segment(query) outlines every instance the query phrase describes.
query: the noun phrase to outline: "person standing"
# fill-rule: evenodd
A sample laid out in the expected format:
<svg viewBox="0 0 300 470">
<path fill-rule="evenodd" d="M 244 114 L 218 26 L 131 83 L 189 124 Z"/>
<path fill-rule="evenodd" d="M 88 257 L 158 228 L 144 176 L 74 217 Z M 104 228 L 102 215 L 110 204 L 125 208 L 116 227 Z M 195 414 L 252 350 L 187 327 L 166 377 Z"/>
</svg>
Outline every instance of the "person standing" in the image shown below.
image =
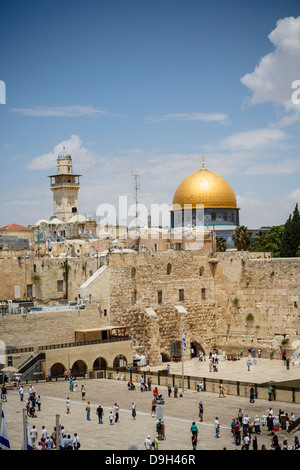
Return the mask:
<svg viewBox="0 0 300 470">
<path fill-rule="evenodd" d="M 199 415 L 200 421 L 204 421 L 203 420 L 204 406 L 202 400 L 199 404 Z"/>
<path fill-rule="evenodd" d="M 218 417 L 216 417 L 214 422 L 215 430 L 215 437 L 218 438 L 220 437 L 220 427 Z"/>
<path fill-rule="evenodd" d="M 156 411 L 156 404 L 154 398 L 152 401 L 151 413 L 151 417 L 155 417 Z"/>
<path fill-rule="evenodd" d="M 269 396 L 268 400 L 271 401 L 272 401 L 273 388 L 270 384 L 268 391 L 268 396 Z"/>
<path fill-rule="evenodd" d="M 68 396 L 66 403 L 66 413 L 69 414 L 70 414 L 70 399 Z"/>
<path fill-rule="evenodd" d="M 103 418 L 104 412 L 102 407 L 99 403 L 98 409 L 97 407 L 96 413 L 98 416 L 98 422 L 99 424 L 103 424 Z"/>
<path fill-rule="evenodd" d="M 172 391 L 171 386 L 169 383 L 167 389 L 168 387 L 168 397 L 171 397 L 171 393 Z"/>
<path fill-rule="evenodd" d="M 85 400 L 85 394 L 86 394 L 84 385 L 82 385 L 81 390 L 82 400 Z"/>
<path fill-rule="evenodd" d="M 30 435 L 33 447 L 36 448 L 36 442 L 38 438 L 38 433 L 36 428 L 34 424 L 32 428 L 30 431 Z"/>
<path fill-rule="evenodd" d="M 235 445 L 240 445 L 241 443 L 241 432 L 239 422 L 237 419 L 235 426 L 234 427 L 234 439 Z"/>
<path fill-rule="evenodd" d="M 88 400 L 86 408 L 87 415 L 87 419 L 88 421 L 92 420 L 90 418 L 90 414 L 91 408 L 90 403 Z"/>
<path fill-rule="evenodd" d="M 135 402 L 132 402 L 132 419 L 135 420 L 136 418 L 136 407 Z"/>
<path fill-rule="evenodd" d="M 152 448 L 152 443 L 150 435 L 148 435 L 144 442 L 145 449 L 147 450 L 151 450 Z"/>
<path fill-rule="evenodd" d="M 79 437 L 76 432 L 74 435 L 73 444 L 74 451 L 75 450 L 79 450 L 80 446 L 81 448 Z"/>
<path fill-rule="evenodd" d="M 119 421 L 119 406 L 116 402 L 114 406 L 114 411 L 115 423 L 118 423 Z"/>
<path fill-rule="evenodd" d="M 20 401 L 23 401 L 24 395 L 24 387 L 21 385 L 19 389 L 20 399 Z"/>
<path fill-rule="evenodd" d="M 40 395 L 38 395 L 37 400 L 36 402 L 38 407 L 38 411 L 41 411 L 41 399 Z"/>
</svg>

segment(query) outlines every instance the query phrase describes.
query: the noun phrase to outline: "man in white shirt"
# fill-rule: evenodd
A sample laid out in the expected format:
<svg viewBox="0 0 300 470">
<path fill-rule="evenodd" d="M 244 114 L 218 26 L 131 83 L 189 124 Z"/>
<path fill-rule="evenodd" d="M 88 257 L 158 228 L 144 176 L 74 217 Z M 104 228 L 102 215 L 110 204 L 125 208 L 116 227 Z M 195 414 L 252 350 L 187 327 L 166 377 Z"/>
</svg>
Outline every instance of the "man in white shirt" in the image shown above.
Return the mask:
<svg viewBox="0 0 300 470">
<path fill-rule="evenodd" d="M 38 433 L 35 427 L 35 425 L 33 425 L 32 429 L 30 431 L 30 435 L 32 442 L 33 447 L 35 448 L 36 446 L 36 444 L 35 444 L 38 437 Z"/>
<path fill-rule="evenodd" d="M 150 435 L 148 435 L 144 442 L 145 448 L 147 450 L 151 450 L 152 448 L 152 443 Z"/>
<path fill-rule="evenodd" d="M 42 434 L 41 432 L 42 436 L 40 436 L 46 440 L 47 436 L 47 429 L 45 429 L 45 426 L 42 426 Z"/>
<path fill-rule="evenodd" d="M 79 438 L 76 432 L 74 435 L 73 444 L 74 450 L 79 450 L 80 446 L 80 443 Z"/>
</svg>

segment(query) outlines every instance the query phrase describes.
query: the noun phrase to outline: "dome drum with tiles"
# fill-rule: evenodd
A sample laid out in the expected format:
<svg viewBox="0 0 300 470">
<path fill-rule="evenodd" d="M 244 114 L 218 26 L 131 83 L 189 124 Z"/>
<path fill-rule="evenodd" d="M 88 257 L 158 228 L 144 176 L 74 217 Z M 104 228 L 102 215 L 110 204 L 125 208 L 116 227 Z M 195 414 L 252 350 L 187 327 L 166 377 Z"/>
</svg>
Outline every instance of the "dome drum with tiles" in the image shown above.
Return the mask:
<svg viewBox="0 0 300 470">
<path fill-rule="evenodd" d="M 195 226 L 205 225 L 206 226 L 228 226 L 230 227 L 239 225 L 239 210 L 236 199 L 235 193 L 227 181 L 219 175 L 211 171 L 204 169 L 204 161 L 202 169 L 190 175 L 182 181 L 175 192 L 173 199 L 173 204 L 171 214 L 171 227 L 174 228 L 190 225 Z"/>
</svg>

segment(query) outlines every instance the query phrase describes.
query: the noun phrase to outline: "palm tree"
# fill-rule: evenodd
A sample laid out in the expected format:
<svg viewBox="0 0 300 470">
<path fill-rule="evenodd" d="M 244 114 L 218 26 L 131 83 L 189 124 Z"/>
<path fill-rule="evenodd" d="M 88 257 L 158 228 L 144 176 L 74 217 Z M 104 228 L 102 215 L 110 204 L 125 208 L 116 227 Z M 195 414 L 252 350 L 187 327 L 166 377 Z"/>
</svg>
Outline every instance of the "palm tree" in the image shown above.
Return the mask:
<svg viewBox="0 0 300 470">
<path fill-rule="evenodd" d="M 252 231 L 247 228 L 247 227 L 243 226 L 239 226 L 238 228 L 237 226 L 232 237 L 234 244 L 238 251 L 247 251 L 250 246 L 251 242 L 251 239 Z"/>
<path fill-rule="evenodd" d="M 216 248 L 217 252 L 225 252 L 226 250 L 226 239 L 222 237 L 217 237 L 216 240 Z"/>
</svg>

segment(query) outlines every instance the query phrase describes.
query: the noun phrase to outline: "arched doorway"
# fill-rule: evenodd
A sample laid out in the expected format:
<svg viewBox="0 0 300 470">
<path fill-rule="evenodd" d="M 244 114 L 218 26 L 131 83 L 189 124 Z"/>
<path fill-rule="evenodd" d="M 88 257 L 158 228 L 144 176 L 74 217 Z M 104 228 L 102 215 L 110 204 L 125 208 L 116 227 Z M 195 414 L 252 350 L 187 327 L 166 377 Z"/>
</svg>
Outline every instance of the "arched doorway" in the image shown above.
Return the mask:
<svg viewBox="0 0 300 470">
<path fill-rule="evenodd" d="M 205 353 L 203 348 L 198 342 L 194 341 L 190 343 L 190 350 L 191 358 L 200 356 L 199 355 L 199 352 L 202 351 L 204 355 Z"/>
<path fill-rule="evenodd" d="M 77 376 L 84 376 L 87 372 L 87 366 L 84 361 L 80 360 L 79 360 L 75 362 L 74 363 L 71 369 L 72 375 L 76 377 Z"/>
<path fill-rule="evenodd" d="M 163 352 L 161 352 L 161 359 L 163 363 L 166 362 L 171 362 L 172 360 L 171 356 Z"/>
<path fill-rule="evenodd" d="M 93 366 L 93 370 L 96 371 L 102 370 L 106 370 L 107 366 L 107 362 L 103 357 L 99 357 L 94 361 Z"/>
<path fill-rule="evenodd" d="M 127 365 L 127 360 L 125 356 L 123 355 L 120 355 L 116 356 L 113 362 L 113 367 L 114 369 L 125 368 Z"/>
<path fill-rule="evenodd" d="M 63 376 L 66 369 L 66 368 L 63 364 L 59 363 L 56 363 L 52 365 L 50 369 L 52 378 L 53 377 L 61 377 Z"/>
</svg>

